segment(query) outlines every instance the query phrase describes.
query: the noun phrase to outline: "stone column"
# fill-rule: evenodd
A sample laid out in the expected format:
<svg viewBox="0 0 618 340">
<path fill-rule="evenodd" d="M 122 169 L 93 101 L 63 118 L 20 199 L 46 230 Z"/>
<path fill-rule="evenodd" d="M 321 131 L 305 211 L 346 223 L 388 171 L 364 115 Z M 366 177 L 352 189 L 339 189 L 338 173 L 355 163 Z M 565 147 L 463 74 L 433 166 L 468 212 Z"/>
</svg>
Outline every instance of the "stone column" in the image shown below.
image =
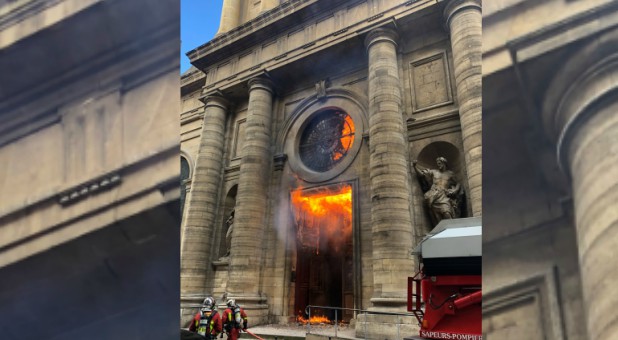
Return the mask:
<svg viewBox="0 0 618 340">
<path fill-rule="evenodd" d="M 369 167 L 372 204 L 371 213 L 373 260 L 373 293 L 370 310 L 405 312 L 407 285 L 407 277 L 413 274 L 414 262 L 411 255 L 413 238 L 410 205 L 409 163 L 407 159 L 407 135 L 403 118 L 402 105 L 402 94 L 397 55 L 397 34 L 393 29 L 379 28 L 368 33 L 365 42 L 368 52 L 369 133 L 369 144 L 370 160 Z M 356 336 L 374 339 L 396 339 L 398 327 L 402 334 L 413 334 L 415 330 L 410 317 L 398 320 L 406 324 L 397 326 L 398 317 L 378 315 L 371 315 L 366 318 L 359 318 L 356 329 Z"/>
<path fill-rule="evenodd" d="M 228 104 L 226 100 L 217 96 L 205 97 L 205 109 L 200 144 L 192 180 L 192 191 L 188 201 L 187 213 L 184 217 L 185 223 L 181 261 L 181 296 L 196 295 L 196 299 L 205 294 L 207 276 L 210 268 L 210 252 L 212 245 L 217 204 L 221 183 L 221 174 L 223 162 L 225 123 Z"/>
<path fill-rule="evenodd" d="M 472 216 L 482 216 L 482 85 L 481 58 L 482 46 L 482 25 L 481 0 L 452 0 L 446 4 L 444 12 L 446 23 L 450 31 L 450 37 L 452 49 L 457 98 L 458 102 L 465 160 L 469 190 L 469 197 L 472 207 Z"/>
<path fill-rule="evenodd" d="M 599 36 L 582 48 L 559 70 L 547 92 L 543 113 L 546 130 L 556 142 L 559 163 L 571 181 L 584 305 L 586 310 L 588 336 L 589 340 L 618 339 L 618 315 L 615 311 L 618 300 L 614 282 L 618 281 L 615 253 L 618 248 L 618 135 L 618 28 Z"/>
<path fill-rule="evenodd" d="M 618 294 L 613 283 L 618 280 L 618 272 L 616 268 L 616 249 L 618 249 L 618 184 L 618 97 L 614 97 L 612 104 L 597 110 L 594 115 L 574 131 L 568 150 L 568 165 L 572 176 L 573 194 L 580 260 L 584 300 L 587 311 L 590 340 L 605 339 L 618 339 L 618 316 L 615 312 L 615 307 L 618 303 Z"/>
<path fill-rule="evenodd" d="M 244 1 L 238 0 L 224 0 L 222 10 L 219 29 L 217 35 L 227 32 L 239 25 L 240 19 L 241 7 Z"/>
<path fill-rule="evenodd" d="M 407 150 L 407 140 L 403 121 L 401 85 L 399 77 L 397 54 L 397 33 L 390 29 L 379 28 L 370 32 L 366 39 L 369 58 L 369 78 L 370 172 L 372 203 L 371 216 L 372 221 L 374 296 L 371 300 L 374 306 L 403 306 L 406 301 L 406 273 L 411 273 L 413 269 L 413 261 L 410 253 L 412 245 L 412 227 L 410 211 L 409 168 L 406 156 Z"/>
<path fill-rule="evenodd" d="M 255 78 L 249 81 L 249 99 L 247 113 L 244 143 L 241 152 L 241 158 L 235 217 L 235 225 L 232 237 L 232 247 L 230 257 L 228 291 L 230 297 L 234 297 L 247 309 L 260 308 L 260 281 L 263 238 L 266 228 L 266 214 L 272 155 L 270 150 L 273 97 L 272 85 L 269 80 L 262 78 Z"/>
</svg>

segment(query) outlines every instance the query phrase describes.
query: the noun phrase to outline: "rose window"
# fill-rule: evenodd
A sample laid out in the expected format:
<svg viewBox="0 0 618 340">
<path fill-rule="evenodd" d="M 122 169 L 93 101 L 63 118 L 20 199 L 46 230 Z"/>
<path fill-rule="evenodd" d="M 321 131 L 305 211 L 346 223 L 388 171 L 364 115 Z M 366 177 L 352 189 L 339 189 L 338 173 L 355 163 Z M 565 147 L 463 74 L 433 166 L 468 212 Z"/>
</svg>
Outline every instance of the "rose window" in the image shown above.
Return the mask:
<svg viewBox="0 0 618 340">
<path fill-rule="evenodd" d="M 343 111 L 330 109 L 318 114 L 305 128 L 300 138 L 299 153 L 302 162 L 309 168 L 315 171 L 322 172 L 330 170 L 338 164 L 343 159 L 350 149 L 354 141 L 354 125 L 350 116 Z"/>
</svg>

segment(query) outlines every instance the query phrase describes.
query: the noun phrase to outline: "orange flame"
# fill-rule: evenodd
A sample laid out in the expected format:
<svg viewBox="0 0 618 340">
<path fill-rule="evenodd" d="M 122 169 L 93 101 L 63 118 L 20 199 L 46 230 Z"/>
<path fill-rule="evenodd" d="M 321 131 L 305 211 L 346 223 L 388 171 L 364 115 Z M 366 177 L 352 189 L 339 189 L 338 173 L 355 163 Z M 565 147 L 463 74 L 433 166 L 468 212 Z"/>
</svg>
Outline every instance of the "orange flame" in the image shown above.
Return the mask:
<svg viewBox="0 0 618 340">
<path fill-rule="evenodd" d="M 321 247 L 331 247 L 336 251 L 340 250 L 346 241 L 350 239 L 352 228 L 352 187 L 348 184 L 344 184 L 333 188 L 333 187 L 316 191 L 312 191 L 299 189 L 291 192 L 291 201 L 294 208 L 294 212 L 298 231 L 298 239 L 300 244 L 306 247 L 315 248 L 318 254 Z"/>
<path fill-rule="evenodd" d="M 296 319 L 298 323 L 305 324 L 310 323 L 312 324 L 327 323 L 329 324 L 333 322 L 331 320 L 324 316 L 313 316 L 309 319 L 307 319 L 300 315 L 298 315 Z"/>
<path fill-rule="evenodd" d="M 340 142 L 343 150 L 339 150 L 335 152 L 333 156 L 333 160 L 339 160 L 349 149 L 353 143 L 354 139 L 354 125 L 352 120 L 350 116 L 346 114 L 345 117 L 345 123 L 343 124 L 343 128 L 341 132 L 342 137 L 340 138 Z"/>
</svg>

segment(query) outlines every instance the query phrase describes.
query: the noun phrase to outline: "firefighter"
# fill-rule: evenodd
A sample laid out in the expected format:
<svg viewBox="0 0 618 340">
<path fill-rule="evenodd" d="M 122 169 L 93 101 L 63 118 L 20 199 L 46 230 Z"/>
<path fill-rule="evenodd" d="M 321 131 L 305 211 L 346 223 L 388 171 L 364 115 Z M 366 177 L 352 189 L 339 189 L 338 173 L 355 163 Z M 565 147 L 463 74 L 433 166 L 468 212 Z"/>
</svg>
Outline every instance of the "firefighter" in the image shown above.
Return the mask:
<svg viewBox="0 0 618 340">
<path fill-rule="evenodd" d="M 223 325 L 226 332 L 229 340 L 238 340 L 239 336 L 241 330 L 247 331 L 247 316 L 244 310 L 237 305 L 234 299 L 229 299 L 227 302 L 227 308 L 223 314 Z"/>
<path fill-rule="evenodd" d="M 216 310 L 216 302 L 214 298 L 209 296 L 204 300 L 201 308 L 194 317 L 189 328 L 190 331 L 195 332 L 208 340 L 214 340 L 222 331 L 222 326 L 221 317 Z"/>
</svg>

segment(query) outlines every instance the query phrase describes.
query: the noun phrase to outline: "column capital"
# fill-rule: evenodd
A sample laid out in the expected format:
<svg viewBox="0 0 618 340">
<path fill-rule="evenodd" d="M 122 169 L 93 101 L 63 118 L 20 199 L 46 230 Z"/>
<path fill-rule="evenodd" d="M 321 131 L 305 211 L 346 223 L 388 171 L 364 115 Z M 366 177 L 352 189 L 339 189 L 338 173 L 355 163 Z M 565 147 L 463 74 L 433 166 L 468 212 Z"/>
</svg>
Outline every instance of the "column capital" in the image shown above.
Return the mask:
<svg viewBox="0 0 618 340">
<path fill-rule="evenodd" d="M 271 94 L 274 93 L 274 84 L 270 79 L 263 76 L 259 76 L 251 79 L 250 79 L 247 83 L 249 87 L 249 92 L 250 92 L 256 89 L 262 89 L 267 91 L 271 93 Z"/>
<path fill-rule="evenodd" d="M 482 0 L 451 0 L 446 3 L 444 9 L 443 14 L 445 21 L 446 26 L 450 29 L 450 24 L 453 17 L 457 14 L 464 10 L 469 9 L 475 9 L 482 13 Z"/>
<path fill-rule="evenodd" d="M 213 106 L 218 107 L 224 110 L 228 109 L 230 105 L 230 101 L 221 95 L 219 94 L 211 94 L 200 97 L 199 100 L 201 101 L 205 104 L 205 108 L 211 107 Z"/>
<path fill-rule="evenodd" d="M 570 176 L 567 155 L 572 138 L 580 125 L 598 111 L 599 106 L 607 102 L 608 98 L 616 98 L 618 94 L 618 30 L 613 30 L 601 35 L 582 48 L 565 63 L 552 81 L 545 96 L 542 112 L 543 123 L 547 136 L 556 143 L 559 165 L 564 173 Z"/>
<path fill-rule="evenodd" d="M 397 46 L 399 37 L 398 33 L 394 29 L 382 27 L 381 28 L 377 28 L 370 31 L 367 35 L 365 39 L 365 45 L 368 51 L 372 45 L 378 42 L 389 42 Z"/>
</svg>

